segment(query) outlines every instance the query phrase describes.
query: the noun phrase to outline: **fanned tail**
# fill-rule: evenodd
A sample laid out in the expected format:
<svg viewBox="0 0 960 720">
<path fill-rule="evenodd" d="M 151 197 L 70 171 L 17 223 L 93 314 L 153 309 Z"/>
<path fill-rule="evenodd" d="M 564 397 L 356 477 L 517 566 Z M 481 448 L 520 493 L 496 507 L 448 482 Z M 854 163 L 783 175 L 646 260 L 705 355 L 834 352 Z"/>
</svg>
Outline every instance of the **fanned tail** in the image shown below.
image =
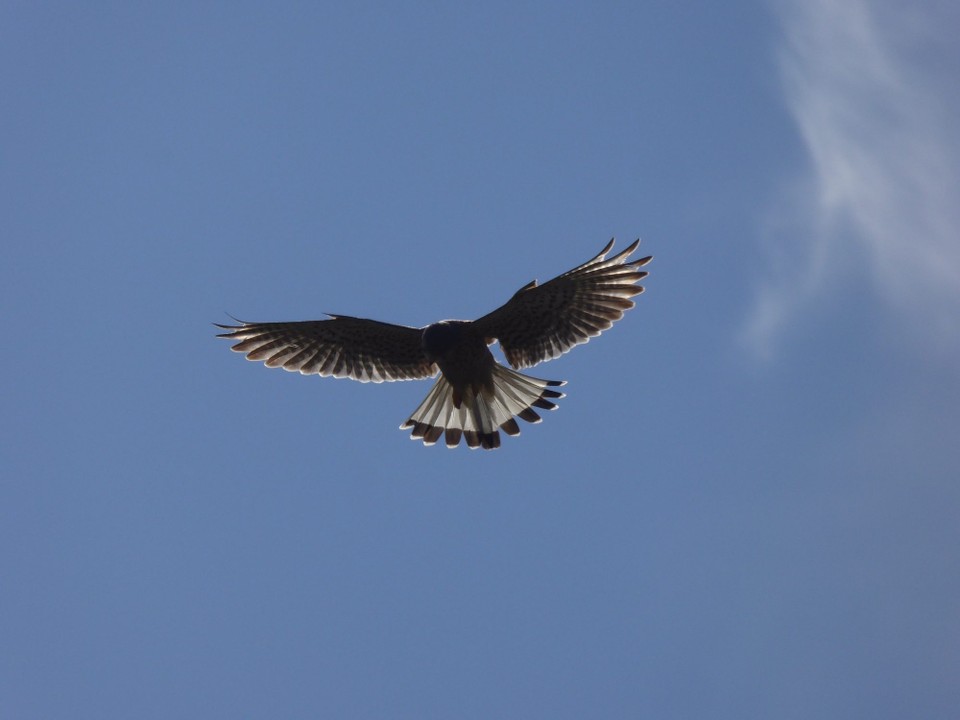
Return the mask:
<svg viewBox="0 0 960 720">
<path fill-rule="evenodd" d="M 551 401 L 565 396 L 553 388 L 564 385 L 564 381 L 543 380 L 525 375 L 496 363 L 493 369 L 493 390 L 468 386 L 464 389 L 462 402 L 458 409 L 454 404 L 453 387 L 441 374 L 423 401 L 400 429 L 412 429 L 411 439 L 422 439 L 425 445 L 433 445 L 443 436 L 447 447 L 457 447 L 462 437 L 470 448 L 494 449 L 500 446 L 499 429 L 512 436 L 521 433 L 515 417 L 531 423 L 541 423 L 541 418 L 534 408 L 553 410 L 558 406 Z"/>
</svg>

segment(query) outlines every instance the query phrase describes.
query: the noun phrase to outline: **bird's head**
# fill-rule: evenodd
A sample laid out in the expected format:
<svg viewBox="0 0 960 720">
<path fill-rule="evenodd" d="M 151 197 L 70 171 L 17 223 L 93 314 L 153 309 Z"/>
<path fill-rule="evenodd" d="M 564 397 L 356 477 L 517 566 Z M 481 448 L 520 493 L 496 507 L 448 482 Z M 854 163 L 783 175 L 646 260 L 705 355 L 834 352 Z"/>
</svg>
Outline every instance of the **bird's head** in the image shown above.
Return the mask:
<svg viewBox="0 0 960 720">
<path fill-rule="evenodd" d="M 421 338 L 421 345 L 427 357 L 434 361 L 442 358 L 455 346 L 461 341 L 464 326 L 469 324 L 463 321 L 445 320 L 428 326 L 423 330 Z"/>
</svg>

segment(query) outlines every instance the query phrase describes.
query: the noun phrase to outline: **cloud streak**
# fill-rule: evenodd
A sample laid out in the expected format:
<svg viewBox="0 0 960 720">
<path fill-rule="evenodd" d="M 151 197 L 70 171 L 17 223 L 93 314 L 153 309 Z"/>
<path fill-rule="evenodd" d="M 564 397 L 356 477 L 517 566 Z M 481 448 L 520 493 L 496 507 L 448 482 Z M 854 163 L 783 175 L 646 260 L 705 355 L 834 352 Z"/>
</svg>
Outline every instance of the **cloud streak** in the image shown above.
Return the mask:
<svg viewBox="0 0 960 720">
<path fill-rule="evenodd" d="M 771 211 L 765 233 L 773 259 L 746 327 L 746 339 L 761 355 L 771 353 L 785 327 L 825 289 L 825 283 L 852 272 L 851 260 L 865 266 L 878 295 L 890 303 L 903 319 L 930 329 L 928 336 L 953 346 L 958 340 L 960 297 L 960 166 L 955 139 L 960 117 L 948 91 L 955 79 L 951 72 L 941 72 L 952 51 L 943 34 L 951 32 L 952 20 L 938 24 L 926 5 L 923 18 L 911 13 L 909 6 L 856 0 L 785 0 L 777 5 L 785 36 L 779 59 L 786 104 L 808 153 L 809 167 L 784 191 Z"/>
</svg>

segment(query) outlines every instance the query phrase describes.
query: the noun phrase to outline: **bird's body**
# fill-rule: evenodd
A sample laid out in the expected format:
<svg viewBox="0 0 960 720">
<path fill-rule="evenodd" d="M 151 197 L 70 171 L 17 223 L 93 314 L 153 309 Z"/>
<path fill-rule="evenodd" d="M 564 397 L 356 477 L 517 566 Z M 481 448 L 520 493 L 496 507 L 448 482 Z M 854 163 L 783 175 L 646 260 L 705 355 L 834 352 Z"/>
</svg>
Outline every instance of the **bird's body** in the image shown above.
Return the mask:
<svg viewBox="0 0 960 720">
<path fill-rule="evenodd" d="M 489 388 L 493 381 L 492 371 L 495 364 L 495 358 L 488 348 L 485 339 L 473 332 L 470 321 L 446 320 L 424 327 L 421 338 L 421 343 L 425 356 L 437 365 L 441 373 L 454 388 L 454 398 L 458 397 L 462 388 L 471 383 L 481 387 Z"/>
<path fill-rule="evenodd" d="M 497 339 L 507 359 L 516 368 L 524 368 L 555 357 L 601 333 L 635 304 L 629 299 L 644 290 L 635 283 L 648 274 L 637 269 L 651 260 L 650 256 L 626 263 L 640 240 L 609 260 L 604 259 L 613 244 L 612 239 L 601 253 L 588 262 L 542 285 L 532 282 L 520 289 L 505 305 L 475 321 L 445 320 L 420 329 L 339 315 L 319 321 L 217 325 L 229 331 L 218 336 L 239 341 L 231 348 L 252 360 L 304 374 L 352 378 L 366 382 L 429 378 L 441 374 L 427 396 L 401 427 L 412 429 L 411 436 L 431 445 L 443 436 L 448 447 L 455 447 L 463 437 L 469 447 L 499 448 L 499 429 L 512 436 L 520 433 L 514 416 L 529 422 L 541 421 L 533 408 L 556 409 L 554 401 L 564 395 L 553 388 L 565 383 L 530 377 L 497 363 L 488 346 Z"/>
</svg>

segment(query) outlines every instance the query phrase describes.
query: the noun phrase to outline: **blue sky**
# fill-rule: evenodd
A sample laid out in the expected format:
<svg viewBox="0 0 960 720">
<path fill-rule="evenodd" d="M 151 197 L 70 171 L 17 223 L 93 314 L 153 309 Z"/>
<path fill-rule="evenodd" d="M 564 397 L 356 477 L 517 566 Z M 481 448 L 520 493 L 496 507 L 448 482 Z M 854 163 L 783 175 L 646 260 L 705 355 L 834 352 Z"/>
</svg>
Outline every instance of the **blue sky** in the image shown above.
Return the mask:
<svg viewBox="0 0 960 720">
<path fill-rule="evenodd" d="M 5 248 L 0 287 L 6 331 L 0 436 L 0 712 L 11 718 L 459 717 L 947 718 L 960 702 L 959 372 L 960 248 L 956 3 L 781 1 L 686 6 L 674 3 L 248 4 L 7 3 L 0 12 L 0 204 Z M 370 385 L 269 371 L 229 352 L 210 326 L 227 312 L 252 320 L 314 319 L 329 311 L 414 325 L 485 314 L 534 277 L 543 281 L 592 257 L 612 235 L 653 255 L 646 294 L 612 331 L 532 373 L 569 382 L 560 409 L 492 453 L 422 447 L 396 428 L 429 390 L 427 382 Z"/>
</svg>

